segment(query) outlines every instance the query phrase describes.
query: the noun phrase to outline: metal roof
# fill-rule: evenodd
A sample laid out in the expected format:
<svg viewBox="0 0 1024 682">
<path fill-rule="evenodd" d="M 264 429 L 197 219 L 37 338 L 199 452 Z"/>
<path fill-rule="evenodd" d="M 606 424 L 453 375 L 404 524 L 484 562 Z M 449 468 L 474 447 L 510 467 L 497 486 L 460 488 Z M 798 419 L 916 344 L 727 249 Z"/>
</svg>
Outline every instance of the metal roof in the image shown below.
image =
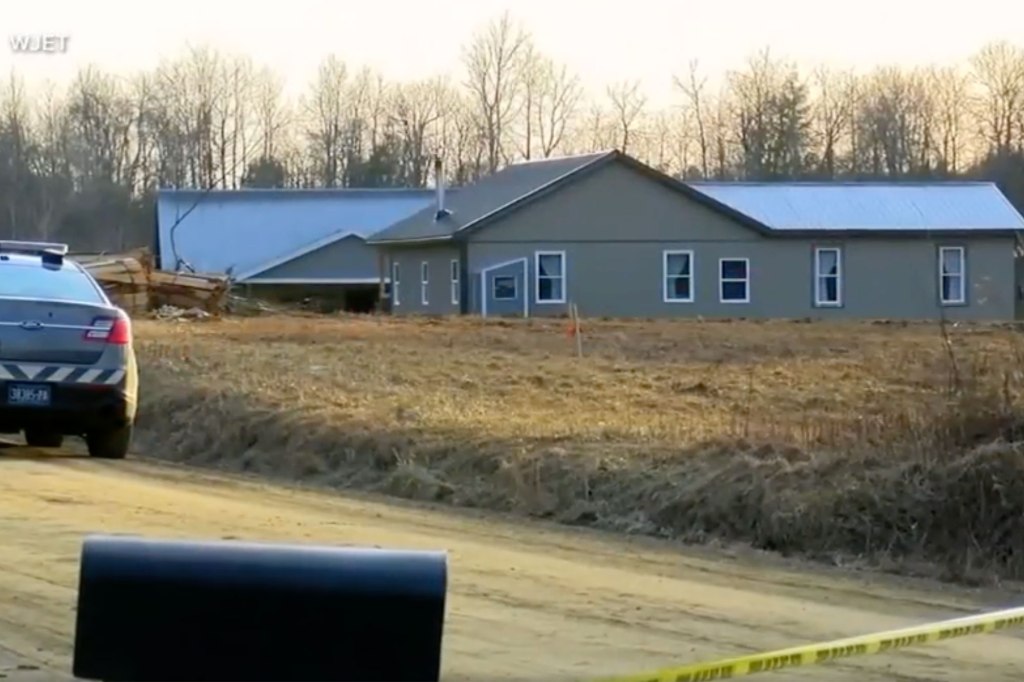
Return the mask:
<svg viewBox="0 0 1024 682">
<path fill-rule="evenodd" d="M 247 189 L 243 190 L 160 190 L 157 200 L 158 245 L 161 269 L 174 270 L 180 258 L 199 272 L 225 273 L 230 268 L 235 276 L 260 269 L 293 253 L 295 258 L 310 247 L 327 245 L 332 239 L 354 234 L 364 238 L 432 204 L 434 200 L 434 190 L 406 189 Z"/>
<path fill-rule="evenodd" d="M 759 183 L 737 182 L 688 182 L 688 186 L 776 231 L 987 231 L 1024 230 L 1024 219 L 993 182 L 880 183 L 876 182 L 769 182 Z"/>
<path fill-rule="evenodd" d="M 436 210 L 432 205 L 402 220 L 374 235 L 369 239 L 370 243 L 446 239 L 482 220 L 507 209 L 518 202 L 526 200 L 555 182 L 568 177 L 597 161 L 608 158 L 616 152 L 606 152 L 529 161 L 512 164 L 470 185 L 460 187 L 457 193 L 446 197 L 445 208 L 452 213 L 441 220 L 435 220 Z"/>
</svg>

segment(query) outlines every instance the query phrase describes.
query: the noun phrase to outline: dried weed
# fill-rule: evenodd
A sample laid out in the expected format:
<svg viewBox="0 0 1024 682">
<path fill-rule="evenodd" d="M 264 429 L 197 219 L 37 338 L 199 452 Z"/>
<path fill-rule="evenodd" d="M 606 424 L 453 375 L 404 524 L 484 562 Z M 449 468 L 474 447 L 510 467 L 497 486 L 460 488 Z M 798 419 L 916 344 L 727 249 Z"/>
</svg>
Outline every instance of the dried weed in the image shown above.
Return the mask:
<svg viewBox="0 0 1024 682">
<path fill-rule="evenodd" d="M 200 325 L 139 322 L 138 330 L 144 387 L 139 439 L 149 454 L 175 460 L 462 505 L 512 511 L 577 523 L 704 541 L 732 538 L 777 551 L 893 562 L 905 569 L 920 560 L 939 565 L 949 578 L 1024 577 L 1024 527 L 1024 473 L 1019 442 L 1024 361 L 1016 331 L 992 326 L 959 326 L 943 337 L 934 326 L 909 324 L 799 324 L 791 322 L 592 322 L 585 325 L 584 358 L 578 359 L 563 322 L 287 317 L 281 315 Z"/>
</svg>

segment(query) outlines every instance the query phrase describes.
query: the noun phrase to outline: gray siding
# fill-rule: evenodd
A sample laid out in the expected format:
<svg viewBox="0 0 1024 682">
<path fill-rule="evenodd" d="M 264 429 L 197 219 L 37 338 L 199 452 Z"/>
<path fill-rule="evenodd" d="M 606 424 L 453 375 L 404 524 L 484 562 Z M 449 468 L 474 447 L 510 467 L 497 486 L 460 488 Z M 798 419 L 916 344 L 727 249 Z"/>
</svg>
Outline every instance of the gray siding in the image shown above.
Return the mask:
<svg viewBox="0 0 1024 682">
<path fill-rule="evenodd" d="M 394 247 L 387 249 L 387 265 L 389 278 L 394 263 L 398 263 L 400 268 L 400 277 L 396 299 L 392 299 L 392 313 L 397 314 L 418 314 L 445 315 L 460 313 L 460 304 L 452 302 L 451 263 L 459 260 L 459 249 L 450 245 L 415 248 L 398 248 Z M 427 296 L 427 305 L 422 304 L 420 277 L 422 263 L 427 263 L 428 278 L 426 290 Z M 463 289 L 459 291 L 459 301 L 465 293 Z M 464 278 L 461 274 L 460 266 L 460 287 Z"/>
<path fill-rule="evenodd" d="M 928 319 L 938 317 L 942 309 L 950 319 L 1013 319 L 1015 306 L 1014 237 L 950 241 L 888 238 L 814 242 L 790 238 L 766 238 L 621 165 L 613 164 L 471 236 L 467 254 L 468 269 L 474 274 L 491 265 L 521 257 L 529 258 L 530 315 L 566 314 L 568 305 L 537 303 L 536 250 L 564 251 L 566 255 L 566 299 L 579 305 L 581 315 L 623 317 L 785 317 Z M 814 246 L 839 246 L 842 250 L 843 306 L 825 309 L 814 305 Z M 939 306 L 938 247 L 944 245 L 966 247 L 967 305 Z M 694 303 L 663 302 L 663 250 L 693 250 Z M 749 303 L 722 303 L 719 299 L 719 262 L 721 258 L 749 258 Z"/>
<path fill-rule="evenodd" d="M 481 271 L 474 272 L 470 284 L 472 293 L 470 311 L 479 314 L 483 312 L 485 303 L 487 315 L 496 317 L 511 316 L 520 317 L 524 316 L 525 304 L 529 301 L 528 280 L 529 265 L 519 261 L 492 267 L 485 272 Z"/>
<path fill-rule="evenodd" d="M 373 247 L 366 244 L 362 238 L 353 235 L 265 271 L 250 280 L 254 283 L 270 279 L 328 279 L 379 280 L 378 251 Z"/>
</svg>

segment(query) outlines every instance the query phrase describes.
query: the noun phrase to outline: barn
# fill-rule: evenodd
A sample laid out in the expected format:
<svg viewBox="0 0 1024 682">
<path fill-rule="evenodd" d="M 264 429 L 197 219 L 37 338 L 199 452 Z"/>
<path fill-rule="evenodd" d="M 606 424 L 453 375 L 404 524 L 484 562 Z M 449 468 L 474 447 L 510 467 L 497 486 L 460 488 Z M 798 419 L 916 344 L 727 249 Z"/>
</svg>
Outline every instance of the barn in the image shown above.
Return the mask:
<svg viewBox="0 0 1024 682">
<path fill-rule="evenodd" d="M 186 270 L 231 276 L 244 293 L 263 298 L 290 301 L 315 298 L 337 308 L 362 312 L 372 310 L 378 301 L 381 270 L 377 250 L 366 243 L 366 237 L 433 204 L 433 190 L 401 189 L 324 189 L 160 190 L 156 204 L 156 256 L 159 269 L 173 271 Z"/>
</svg>

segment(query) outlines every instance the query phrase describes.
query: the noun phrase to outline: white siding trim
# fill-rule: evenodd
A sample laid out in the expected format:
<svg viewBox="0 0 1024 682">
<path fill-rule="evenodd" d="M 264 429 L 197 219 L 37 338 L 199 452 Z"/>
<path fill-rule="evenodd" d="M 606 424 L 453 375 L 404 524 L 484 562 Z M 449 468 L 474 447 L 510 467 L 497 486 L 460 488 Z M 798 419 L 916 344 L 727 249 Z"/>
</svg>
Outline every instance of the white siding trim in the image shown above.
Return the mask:
<svg viewBox="0 0 1024 682">
<path fill-rule="evenodd" d="M 498 275 L 492 278 L 491 296 L 496 301 L 502 300 L 500 301 L 516 300 L 519 294 L 518 289 L 517 278 L 513 275 Z M 499 277 L 503 279 L 507 279 L 511 280 L 513 291 L 513 295 L 508 298 L 498 298 L 496 290 L 496 282 Z"/>
<path fill-rule="evenodd" d="M 813 261 L 813 276 L 814 306 L 823 308 L 830 307 L 843 307 L 844 290 L 843 255 L 841 247 L 815 247 Z M 821 273 L 821 256 L 822 252 L 836 252 L 836 293 L 837 299 L 833 301 L 824 300 L 821 284 L 821 278 L 833 276 Z"/>
<path fill-rule="evenodd" d="M 422 261 L 420 269 L 420 298 L 422 306 L 429 306 L 429 261 Z"/>
<path fill-rule="evenodd" d="M 392 264 L 391 283 L 392 281 L 392 306 L 396 306 L 400 305 L 400 278 L 401 270 L 399 261 L 395 260 Z"/>
<path fill-rule="evenodd" d="M 562 250 L 558 251 L 535 251 L 534 256 L 534 302 L 539 305 L 556 304 L 565 304 L 567 300 L 568 279 L 567 274 L 567 258 L 566 251 Z M 556 299 L 541 300 L 539 297 L 541 276 L 539 264 L 542 256 L 559 256 L 561 263 L 561 296 Z M 551 276 L 546 279 L 556 279 Z"/>
<path fill-rule="evenodd" d="M 523 294 L 523 313 L 524 319 L 529 317 L 529 263 L 528 258 L 524 257 L 506 261 L 500 262 L 484 268 L 480 272 L 480 281 L 481 317 L 487 317 L 487 302 L 489 294 L 487 283 L 487 274 L 495 270 L 517 264 L 522 264 L 524 289 Z"/>
<path fill-rule="evenodd" d="M 452 305 L 459 305 L 460 299 L 461 274 L 460 269 L 460 263 L 458 259 L 452 259 L 450 262 L 450 275 L 451 301 Z"/>
<path fill-rule="evenodd" d="M 693 250 L 673 250 L 663 250 L 662 290 L 663 298 L 663 303 L 693 303 L 695 300 L 695 259 Z M 689 273 L 688 277 L 690 282 L 689 298 L 670 298 L 669 277 L 668 267 L 669 257 L 673 255 L 687 255 L 689 259 Z"/>
<path fill-rule="evenodd" d="M 719 270 L 718 274 L 719 284 L 719 302 L 725 304 L 741 304 L 750 303 L 751 297 L 751 282 L 750 259 L 745 257 L 725 257 L 719 259 Z M 745 276 L 743 279 L 735 278 L 725 278 L 723 275 L 723 265 L 727 262 L 744 262 Z M 726 299 L 724 296 L 724 284 L 728 282 L 734 283 L 742 281 L 744 283 L 745 297 L 742 299 Z"/>
<path fill-rule="evenodd" d="M 940 246 L 938 253 L 938 269 L 939 299 L 942 305 L 966 305 L 966 251 L 964 246 Z M 954 298 L 948 299 L 944 299 L 944 293 L 943 280 L 945 276 L 943 272 L 943 261 L 944 255 L 948 252 L 957 253 L 959 262 L 959 273 L 949 276 L 954 277 L 959 277 L 959 286 Z"/>
</svg>

